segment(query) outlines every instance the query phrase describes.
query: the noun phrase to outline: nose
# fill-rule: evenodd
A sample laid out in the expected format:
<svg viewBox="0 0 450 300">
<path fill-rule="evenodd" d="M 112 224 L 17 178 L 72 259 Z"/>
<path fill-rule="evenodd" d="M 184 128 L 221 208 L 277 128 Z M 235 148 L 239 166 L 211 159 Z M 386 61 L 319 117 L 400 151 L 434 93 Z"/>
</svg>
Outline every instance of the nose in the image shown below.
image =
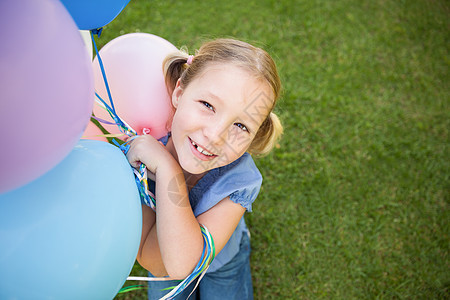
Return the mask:
<svg viewBox="0 0 450 300">
<path fill-rule="evenodd" d="M 229 127 L 228 122 L 220 121 L 215 120 L 211 122 L 204 127 L 203 133 L 210 143 L 216 147 L 222 146 L 227 140 L 229 135 Z"/>
</svg>

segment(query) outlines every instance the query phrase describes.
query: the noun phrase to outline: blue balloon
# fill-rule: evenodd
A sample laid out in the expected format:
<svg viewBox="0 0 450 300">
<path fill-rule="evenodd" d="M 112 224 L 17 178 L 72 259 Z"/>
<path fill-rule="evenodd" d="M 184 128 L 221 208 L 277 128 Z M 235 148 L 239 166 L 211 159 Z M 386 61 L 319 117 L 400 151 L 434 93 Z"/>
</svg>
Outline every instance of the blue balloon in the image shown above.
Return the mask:
<svg viewBox="0 0 450 300">
<path fill-rule="evenodd" d="M 122 287 L 134 264 L 140 242 L 142 219 L 140 199 L 132 170 L 125 157 L 119 149 L 105 142 L 90 140 L 81 140 L 61 163 L 40 178 L 18 189 L 0 195 L 0 299 L 112 299 Z"/>
<path fill-rule="evenodd" d="M 128 4 L 130 0 L 61 0 L 61 1 L 69 12 L 80 30 L 90 30 L 99 28 L 104 26 L 111 22 L 124 8 Z"/>
</svg>

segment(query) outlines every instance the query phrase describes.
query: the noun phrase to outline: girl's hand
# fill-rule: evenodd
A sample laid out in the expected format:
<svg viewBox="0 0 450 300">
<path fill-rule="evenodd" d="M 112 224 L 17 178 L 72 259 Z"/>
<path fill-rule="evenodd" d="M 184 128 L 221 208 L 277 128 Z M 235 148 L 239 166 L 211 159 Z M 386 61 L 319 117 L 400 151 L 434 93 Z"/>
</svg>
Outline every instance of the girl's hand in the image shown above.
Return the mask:
<svg viewBox="0 0 450 300">
<path fill-rule="evenodd" d="M 165 164 L 169 164 L 173 162 L 174 158 L 172 156 L 160 142 L 150 135 L 144 135 L 136 138 L 130 143 L 130 147 L 127 154 L 127 158 L 130 164 L 135 168 L 139 168 L 140 164 L 144 163 L 149 171 L 154 174 L 156 174 L 159 167 Z"/>
</svg>

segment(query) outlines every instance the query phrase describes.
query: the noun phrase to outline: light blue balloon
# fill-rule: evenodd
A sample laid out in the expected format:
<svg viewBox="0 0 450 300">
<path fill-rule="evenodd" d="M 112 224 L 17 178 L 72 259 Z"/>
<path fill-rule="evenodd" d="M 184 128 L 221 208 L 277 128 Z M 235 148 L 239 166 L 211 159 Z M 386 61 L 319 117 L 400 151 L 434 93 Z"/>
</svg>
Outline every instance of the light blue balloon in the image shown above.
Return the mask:
<svg viewBox="0 0 450 300">
<path fill-rule="evenodd" d="M 111 22 L 123 10 L 130 0 L 61 0 L 61 1 L 69 12 L 80 30 L 90 30 L 99 28 L 104 26 Z"/>
<path fill-rule="evenodd" d="M 142 219 L 140 199 L 132 170 L 123 153 L 117 148 L 105 142 L 89 140 L 81 140 L 61 163 L 44 175 L 31 183 L 16 190 L 0 195 L 0 299 L 112 299 L 122 287 L 134 264 L 140 242 Z"/>
</svg>

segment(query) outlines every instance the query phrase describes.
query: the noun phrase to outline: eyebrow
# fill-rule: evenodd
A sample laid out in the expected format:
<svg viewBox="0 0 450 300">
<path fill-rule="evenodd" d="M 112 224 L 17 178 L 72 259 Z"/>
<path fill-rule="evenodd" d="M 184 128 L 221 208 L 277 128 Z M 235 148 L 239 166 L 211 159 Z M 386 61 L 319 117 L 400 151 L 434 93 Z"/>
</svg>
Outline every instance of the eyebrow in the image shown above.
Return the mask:
<svg viewBox="0 0 450 300">
<path fill-rule="evenodd" d="M 223 99 L 213 93 L 208 91 L 209 92 L 205 92 L 205 96 L 213 98 L 216 100 L 218 100 L 220 102 L 225 102 L 222 100 Z"/>
</svg>

